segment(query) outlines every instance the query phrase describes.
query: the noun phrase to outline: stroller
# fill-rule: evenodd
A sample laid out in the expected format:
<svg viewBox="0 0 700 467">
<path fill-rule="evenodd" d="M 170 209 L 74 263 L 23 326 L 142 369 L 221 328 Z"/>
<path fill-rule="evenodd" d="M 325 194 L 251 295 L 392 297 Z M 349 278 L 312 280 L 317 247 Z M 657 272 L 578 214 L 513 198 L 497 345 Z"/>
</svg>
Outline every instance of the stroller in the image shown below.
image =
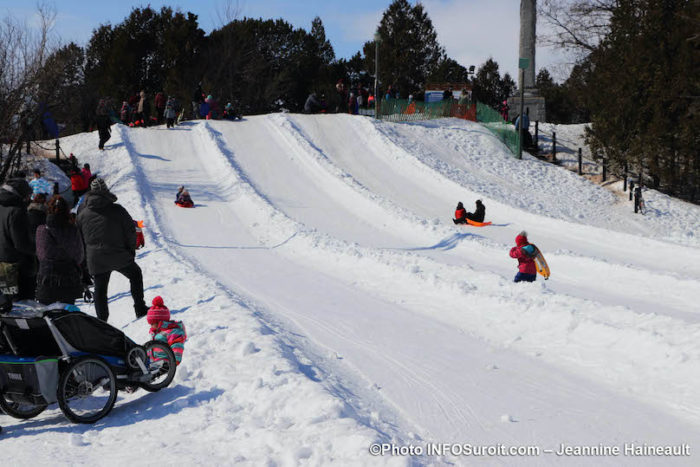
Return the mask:
<svg viewBox="0 0 700 467">
<path fill-rule="evenodd" d="M 168 386 L 175 376 L 176 366 L 175 356 L 166 342 L 150 341 L 142 346 L 135 343 L 121 331 L 98 319 L 81 312 L 75 306 L 56 303 L 46 306 L 33 302 L 12 304 L 4 295 L 0 294 L 0 407 L 6 414 L 16 418 L 29 419 L 43 412 L 49 404 L 57 402 L 61 410 L 68 419 L 76 423 L 93 423 L 107 415 L 115 404 L 118 390 L 135 391 L 138 387 L 154 392 Z"/>
</svg>

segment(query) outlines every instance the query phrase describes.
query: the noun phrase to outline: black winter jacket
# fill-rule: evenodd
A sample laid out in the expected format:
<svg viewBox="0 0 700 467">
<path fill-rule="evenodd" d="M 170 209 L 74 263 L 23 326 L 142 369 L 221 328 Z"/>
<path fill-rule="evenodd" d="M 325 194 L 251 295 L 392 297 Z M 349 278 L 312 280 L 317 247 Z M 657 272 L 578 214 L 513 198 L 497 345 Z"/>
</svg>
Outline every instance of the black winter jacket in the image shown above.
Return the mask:
<svg viewBox="0 0 700 467">
<path fill-rule="evenodd" d="M 90 191 L 86 195 L 77 217 L 77 224 L 85 244 L 88 270 L 93 275 L 107 272 L 123 268 L 134 261 L 136 241 L 136 233 L 133 220 L 126 210 L 120 205 L 115 203 L 117 199 L 112 193 L 101 191 Z"/>
<path fill-rule="evenodd" d="M 17 194 L 0 187 L 0 262 L 19 263 L 19 271 L 21 276 L 32 276 L 35 272 L 35 246 L 30 231 L 26 208 L 22 198 Z"/>
<path fill-rule="evenodd" d="M 29 223 L 30 233 L 33 241 L 35 241 L 36 235 L 36 231 L 39 226 L 45 224 L 47 216 L 46 211 L 46 205 L 34 203 L 31 203 L 27 209 L 27 215 Z"/>
<path fill-rule="evenodd" d="M 485 217 L 485 206 L 482 204 L 478 204 L 476 210 L 474 214 L 473 220 L 479 222 L 483 222 Z"/>
<path fill-rule="evenodd" d="M 46 224 L 38 227 L 36 235 L 37 256 L 39 263 L 36 296 L 38 300 L 44 303 L 51 303 L 57 301 L 70 303 L 82 294 L 82 271 L 79 264 L 83 261 L 84 250 L 78 229 L 73 225 L 68 223 L 60 224 L 53 215 L 49 215 Z"/>
</svg>

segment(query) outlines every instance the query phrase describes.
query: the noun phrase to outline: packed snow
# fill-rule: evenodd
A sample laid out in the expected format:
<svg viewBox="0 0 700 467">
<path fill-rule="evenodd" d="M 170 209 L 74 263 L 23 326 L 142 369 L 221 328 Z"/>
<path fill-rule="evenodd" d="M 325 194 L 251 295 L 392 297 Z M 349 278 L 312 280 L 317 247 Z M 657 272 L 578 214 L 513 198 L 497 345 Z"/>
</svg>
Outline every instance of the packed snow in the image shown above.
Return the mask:
<svg viewBox="0 0 700 467">
<path fill-rule="evenodd" d="M 568 170 L 530 157 L 517 161 L 497 139 L 477 123 L 455 119 L 397 124 L 346 115 L 270 114 L 237 122 L 201 121 L 142 129 L 115 126 L 106 151 L 98 153 L 96 132 L 63 138 L 60 145 L 102 176 L 134 218 L 145 220 L 146 249 L 138 251 L 147 301 L 160 294 L 176 319 L 186 322 L 189 338 L 173 385 L 157 393 L 121 394 L 112 413 L 94 425 L 71 425 L 55 406 L 29 422 L 1 417 L 3 460 L 14 466 L 41 463 L 108 465 L 162 463 L 166 465 L 469 465 L 486 460 L 501 465 L 698 465 L 700 458 L 700 306 L 700 208 L 647 189 L 648 215 L 638 215 L 618 186 L 598 186 Z M 507 255 L 516 235 L 524 228 L 549 261 L 553 277 L 530 284 L 513 284 L 517 263 Z M 115 273 L 110 284 L 110 322 L 141 343 L 148 340 L 148 324 L 134 318 L 127 280 Z M 487 447 L 538 448 L 538 455 L 466 455 L 463 449 L 427 452 L 438 443 Z M 484 201 L 489 227 L 455 226 L 451 219 L 458 200 L 471 210 L 476 199 Z M 624 454 L 625 446 L 687 446 L 690 455 L 662 456 Z M 586 457 L 555 454 L 562 446 L 620 448 L 622 453 Z M 196 208 L 181 209 L 173 203 L 179 185 L 188 187 Z M 79 303 L 82 310 L 94 314 L 91 305 Z"/>
</svg>

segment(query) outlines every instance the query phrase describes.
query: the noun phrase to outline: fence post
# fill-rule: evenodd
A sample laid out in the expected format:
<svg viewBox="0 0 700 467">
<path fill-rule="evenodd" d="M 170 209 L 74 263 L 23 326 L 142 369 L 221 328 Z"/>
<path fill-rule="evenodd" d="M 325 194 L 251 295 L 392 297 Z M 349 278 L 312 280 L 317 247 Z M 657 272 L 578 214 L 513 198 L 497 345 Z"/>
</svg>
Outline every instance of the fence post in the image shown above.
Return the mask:
<svg viewBox="0 0 700 467">
<path fill-rule="evenodd" d="M 556 160 L 557 149 L 556 146 L 556 132 L 553 132 L 552 135 L 552 148 L 553 160 Z"/>
<path fill-rule="evenodd" d="M 578 150 L 578 175 L 582 175 L 582 148 L 579 147 Z"/>
<path fill-rule="evenodd" d="M 634 188 L 635 184 L 633 180 L 630 180 L 629 187 L 629 200 L 632 201 Z"/>
<path fill-rule="evenodd" d="M 535 144 L 538 148 L 539 146 L 538 130 L 538 126 L 539 122 L 537 120 L 535 123 Z"/>
<path fill-rule="evenodd" d="M 624 166 L 623 183 L 623 191 L 627 191 L 627 174 L 628 166 L 626 161 Z"/>
<path fill-rule="evenodd" d="M 60 145 L 58 137 L 55 142 L 55 150 L 56 162 L 59 162 L 60 158 L 59 151 L 60 153 Z"/>
<path fill-rule="evenodd" d="M 607 177 L 607 158 L 603 157 L 602 170 L 602 182 L 605 182 Z"/>
</svg>

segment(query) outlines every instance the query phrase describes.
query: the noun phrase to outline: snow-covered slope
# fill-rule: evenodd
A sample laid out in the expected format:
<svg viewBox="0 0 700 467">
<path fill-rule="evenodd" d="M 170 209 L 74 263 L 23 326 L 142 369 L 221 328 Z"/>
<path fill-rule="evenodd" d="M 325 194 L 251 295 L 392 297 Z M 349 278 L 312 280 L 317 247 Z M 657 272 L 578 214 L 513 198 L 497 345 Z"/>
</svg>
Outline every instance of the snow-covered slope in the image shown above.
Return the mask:
<svg viewBox="0 0 700 467">
<path fill-rule="evenodd" d="M 171 130 L 116 127 L 106 152 L 96 155 L 94 133 L 65 138 L 62 145 L 102 174 L 134 217 L 146 220 L 147 249 L 139 254 L 148 298 L 161 294 L 191 335 L 174 386 L 158 393 L 123 396 L 111 415 L 92 427 L 69 425 L 55 409 L 25 423 L 1 419 L 6 428 L 2 446 L 15 462 L 61 460 L 68 462 L 147 463 L 144 450 L 119 448 L 156 432 L 158 457 L 166 463 L 358 465 L 455 462 L 469 464 L 475 460 L 451 456 L 370 456 L 371 443 L 424 446 L 428 443 L 531 445 L 556 450 L 560 445 L 691 444 L 691 452 L 700 448 L 700 311 L 695 301 L 700 287 L 700 208 L 649 192 L 650 216 L 633 215 L 628 202 L 566 170 L 529 158 L 519 162 L 479 124 L 451 119 L 407 124 L 392 124 L 344 115 L 310 116 L 274 114 L 233 122 L 189 122 Z M 516 234 L 524 229 L 548 258 L 553 278 L 533 284 L 512 284 L 516 263 L 507 255 Z M 111 319 L 137 340 L 147 339 L 147 324 L 132 320 L 127 282 L 116 274 L 112 279 Z M 485 228 L 455 226 L 450 219 L 457 200 L 469 207 L 482 198 L 492 225 Z M 697 464 L 696 457 L 596 457 L 594 465 Z M 538 458 L 495 456 L 497 464 L 550 465 L 563 459 L 543 452 Z M 173 205 L 175 190 L 184 183 L 198 207 L 183 210 Z M 37 440 L 47 447 L 44 452 L 28 452 Z"/>
</svg>

